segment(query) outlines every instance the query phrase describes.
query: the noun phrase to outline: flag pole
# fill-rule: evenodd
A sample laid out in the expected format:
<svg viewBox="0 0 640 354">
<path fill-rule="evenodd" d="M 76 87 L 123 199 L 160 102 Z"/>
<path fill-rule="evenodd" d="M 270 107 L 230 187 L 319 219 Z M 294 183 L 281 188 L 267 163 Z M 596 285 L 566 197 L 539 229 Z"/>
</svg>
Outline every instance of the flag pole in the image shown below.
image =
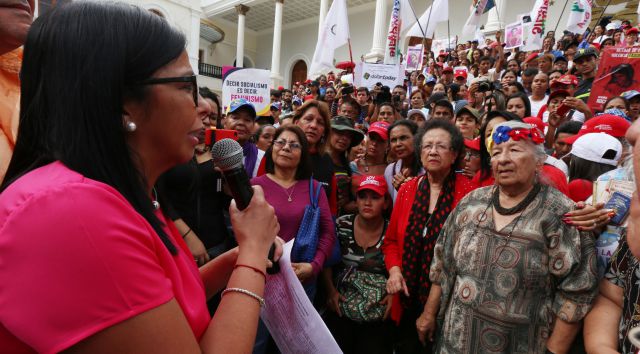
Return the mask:
<svg viewBox="0 0 640 354">
<path fill-rule="evenodd" d="M 433 9 L 433 6 L 436 0 L 432 0 L 432 2 L 431 6 L 429 10 L 429 15 L 427 19 L 425 31 L 423 34 L 426 39 L 426 31 L 427 31 L 429 27 L 430 19 Z M 435 35 L 435 30 L 434 33 Z M 432 39 L 433 41 L 433 38 Z"/>
<path fill-rule="evenodd" d="M 449 51 L 450 52 L 451 52 L 450 39 L 450 22 L 448 18 L 447 20 L 447 47 Z"/>
<path fill-rule="evenodd" d="M 352 53 L 352 49 L 351 45 L 350 38 L 348 38 L 348 44 L 350 59 L 351 62 L 354 63 L 353 60 Z"/>
<path fill-rule="evenodd" d="M 612 0 L 608 0 L 608 1 L 601 13 L 598 19 L 595 23 L 594 27 L 598 25 L 598 24 L 602 18 L 611 1 Z M 589 29 L 591 28 L 589 27 L 588 27 Z"/>
<path fill-rule="evenodd" d="M 553 33 L 554 31 L 554 37 L 557 30 L 559 23 L 561 20 L 567 6 L 569 0 L 566 0 L 562 10 L 555 27 Z"/>
<path fill-rule="evenodd" d="M 412 5 L 410 0 L 408 0 L 407 3 L 408 3 L 416 21 L 421 32 L 423 36 L 423 38 L 426 37 L 425 31 L 423 29 Z"/>
</svg>

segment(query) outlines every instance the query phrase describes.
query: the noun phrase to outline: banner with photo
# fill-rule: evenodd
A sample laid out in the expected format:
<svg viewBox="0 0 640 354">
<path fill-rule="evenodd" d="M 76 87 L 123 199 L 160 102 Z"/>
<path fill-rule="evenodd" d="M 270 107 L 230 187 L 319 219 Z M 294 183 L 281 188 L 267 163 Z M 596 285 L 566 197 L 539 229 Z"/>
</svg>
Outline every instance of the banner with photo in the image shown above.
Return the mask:
<svg viewBox="0 0 640 354">
<path fill-rule="evenodd" d="M 435 57 L 437 57 L 441 51 L 449 51 L 449 49 L 454 50 L 456 47 L 456 37 L 449 37 L 451 38 L 446 38 L 434 40 L 432 41 L 431 50 L 434 54 Z"/>
<path fill-rule="evenodd" d="M 640 47 L 607 47 L 601 54 L 600 62 L 597 74 L 594 80 L 588 101 L 588 105 L 593 112 L 602 111 L 604 104 L 608 98 L 619 95 L 624 92 L 630 90 L 640 88 Z"/>
<path fill-rule="evenodd" d="M 382 83 L 383 86 L 387 86 L 392 89 L 397 85 L 402 85 L 404 82 L 405 74 L 404 65 L 400 64 L 392 65 L 365 63 L 360 64 L 362 65 L 356 67 L 356 80 L 354 84 L 358 87 L 366 87 L 372 90 L 376 83 Z"/>
<path fill-rule="evenodd" d="M 523 45 L 524 27 L 522 22 L 519 21 L 514 23 L 510 24 L 505 27 L 505 45 L 506 43 L 505 49 L 509 49 L 518 48 Z"/>
<path fill-rule="evenodd" d="M 422 67 L 423 57 L 423 47 L 421 43 L 419 45 L 408 47 L 406 55 L 406 71 L 414 71 L 418 70 Z"/>
<path fill-rule="evenodd" d="M 270 99 L 270 71 L 266 70 L 249 68 L 239 68 L 226 65 L 223 69 L 222 98 L 223 112 L 226 112 L 227 108 L 232 100 L 242 98 L 253 104 L 258 115 L 264 115 L 269 113 Z"/>
</svg>

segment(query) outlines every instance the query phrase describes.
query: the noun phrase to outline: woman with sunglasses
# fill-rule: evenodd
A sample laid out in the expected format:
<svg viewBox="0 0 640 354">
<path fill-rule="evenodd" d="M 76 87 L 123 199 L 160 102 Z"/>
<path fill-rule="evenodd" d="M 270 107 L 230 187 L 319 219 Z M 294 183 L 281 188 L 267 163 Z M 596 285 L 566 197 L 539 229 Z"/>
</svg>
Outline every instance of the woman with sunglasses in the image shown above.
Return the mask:
<svg viewBox="0 0 640 354">
<path fill-rule="evenodd" d="M 304 216 L 306 206 L 310 204 L 310 180 L 312 176 L 312 169 L 309 145 L 303 131 L 295 125 L 288 125 L 277 129 L 272 144 L 265 153 L 266 165 L 265 163 L 266 174 L 252 179 L 251 184 L 260 186 L 264 189 L 266 201 L 275 208 L 278 221 L 280 225 L 280 237 L 287 242 L 295 238 Z M 316 255 L 310 263 L 292 263 L 295 274 L 302 283 L 310 298 L 314 298 L 317 277 L 323 267 L 325 261 L 331 254 L 335 238 L 335 229 L 327 198 L 325 193 L 320 192 L 318 204 L 321 210 L 319 235 Z M 261 323 L 254 353 L 266 353 L 268 335 L 266 329 Z M 316 193 L 319 181 L 313 180 L 313 192 Z"/>
<path fill-rule="evenodd" d="M 94 353 L 101 352 L 162 353 L 249 352 L 253 344 L 265 283 L 266 257 L 279 228 L 272 208 L 265 202 L 261 188 L 255 188 L 251 204 L 241 213 L 232 202 L 230 213 L 238 247 L 198 269 L 178 230 L 166 214 L 153 187 L 161 173 L 192 158 L 203 125 L 198 116 L 206 106 L 198 96 L 196 80 L 187 55 L 185 37 L 160 17 L 135 6 L 102 2 L 74 2 L 53 8 L 34 22 L 26 41 L 22 71 L 19 137 L 5 179 L 0 187 L 0 223 L 2 230 L 0 258 L 5 262 L 0 270 L 0 346 L 3 352 L 52 352 Z M 212 321 L 207 310 L 206 300 L 223 289 L 221 303 Z"/>
</svg>

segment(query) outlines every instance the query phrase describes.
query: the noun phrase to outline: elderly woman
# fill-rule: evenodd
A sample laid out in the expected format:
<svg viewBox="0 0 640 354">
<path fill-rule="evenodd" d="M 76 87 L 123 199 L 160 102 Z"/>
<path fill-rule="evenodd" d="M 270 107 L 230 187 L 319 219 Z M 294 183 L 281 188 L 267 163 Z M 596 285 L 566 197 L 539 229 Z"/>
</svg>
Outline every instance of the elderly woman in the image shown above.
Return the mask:
<svg viewBox="0 0 640 354">
<path fill-rule="evenodd" d="M 491 147 L 492 165 L 497 185 L 476 190 L 463 200 L 452 213 L 443 227 L 436 245 L 429 275 L 433 285 L 424 311 L 417 324 L 423 338 L 433 338 L 436 316 L 443 320 L 442 337 L 438 344 L 440 352 L 449 353 L 493 352 L 498 353 L 565 353 L 569 350 L 583 318 L 590 309 L 597 292 L 597 283 L 594 242 L 591 234 L 581 232 L 562 221 L 563 216 L 573 209 L 573 202 L 555 189 L 540 183 L 537 176 L 546 157 L 542 145 L 544 139 L 539 131 L 522 122 L 512 121 L 499 124 L 494 130 Z"/>
<path fill-rule="evenodd" d="M 466 177 L 455 173 L 455 168 L 463 157 L 464 145 L 462 135 L 454 125 L 445 120 L 433 120 L 428 122 L 416 137 L 415 151 L 418 152 L 426 173 L 403 184 L 398 194 L 383 245 L 386 266 L 389 272 L 389 279 L 387 283 L 387 293 L 395 294 L 390 316 L 401 328 L 397 353 L 416 353 L 421 351 L 415 325 L 415 321 L 421 313 L 430 291 L 429 265 L 433 255 L 433 249 L 442 225 L 453 208 L 474 186 Z"/>
</svg>

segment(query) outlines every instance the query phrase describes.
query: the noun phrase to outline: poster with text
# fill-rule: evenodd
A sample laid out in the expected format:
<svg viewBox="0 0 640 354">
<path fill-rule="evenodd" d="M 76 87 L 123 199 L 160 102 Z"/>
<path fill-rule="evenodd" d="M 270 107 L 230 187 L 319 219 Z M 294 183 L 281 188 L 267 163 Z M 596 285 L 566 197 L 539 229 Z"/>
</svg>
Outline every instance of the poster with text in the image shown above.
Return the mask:
<svg viewBox="0 0 640 354">
<path fill-rule="evenodd" d="M 522 22 L 519 21 L 514 23 L 510 24 L 505 27 L 505 42 L 506 44 L 505 49 L 509 49 L 521 47 L 523 44 L 523 39 L 524 27 Z"/>
<path fill-rule="evenodd" d="M 421 44 L 409 47 L 408 47 L 406 55 L 406 71 L 415 71 L 420 69 L 422 65 L 423 57 L 423 48 Z"/>
<path fill-rule="evenodd" d="M 226 112 L 230 102 L 235 99 L 242 98 L 253 104 L 258 116 L 268 114 L 270 102 L 270 71 L 266 70 L 249 68 L 241 68 L 226 66 L 223 69 L 222 98 L 223 112 Z"/>
<path fill-rule="evenodd" d="M 366 87 L 372 90 L 376 83 L 380 82 L 383 86 L 387 86 L 392 89 L 394 86 L 403 84 L 405 76 L 404 71 L 404 65 L 388 65 L 382 64 L 362 63 L 360 71 L 355 73 L 360 78 L 358 87 Z"/>
<path fill-rule="evenodd" d="M 630 90 L 640 88 L 640 47 L 607 47 L 601 54 L 601 58 L 596 77 L 593 82 L 591 93 L 588 100 L 588 105 L 594 113 L 597 111 L 602 111 L 604 104 L 608 98 L 619 95 L 624 92 Z"/>
</svg>

